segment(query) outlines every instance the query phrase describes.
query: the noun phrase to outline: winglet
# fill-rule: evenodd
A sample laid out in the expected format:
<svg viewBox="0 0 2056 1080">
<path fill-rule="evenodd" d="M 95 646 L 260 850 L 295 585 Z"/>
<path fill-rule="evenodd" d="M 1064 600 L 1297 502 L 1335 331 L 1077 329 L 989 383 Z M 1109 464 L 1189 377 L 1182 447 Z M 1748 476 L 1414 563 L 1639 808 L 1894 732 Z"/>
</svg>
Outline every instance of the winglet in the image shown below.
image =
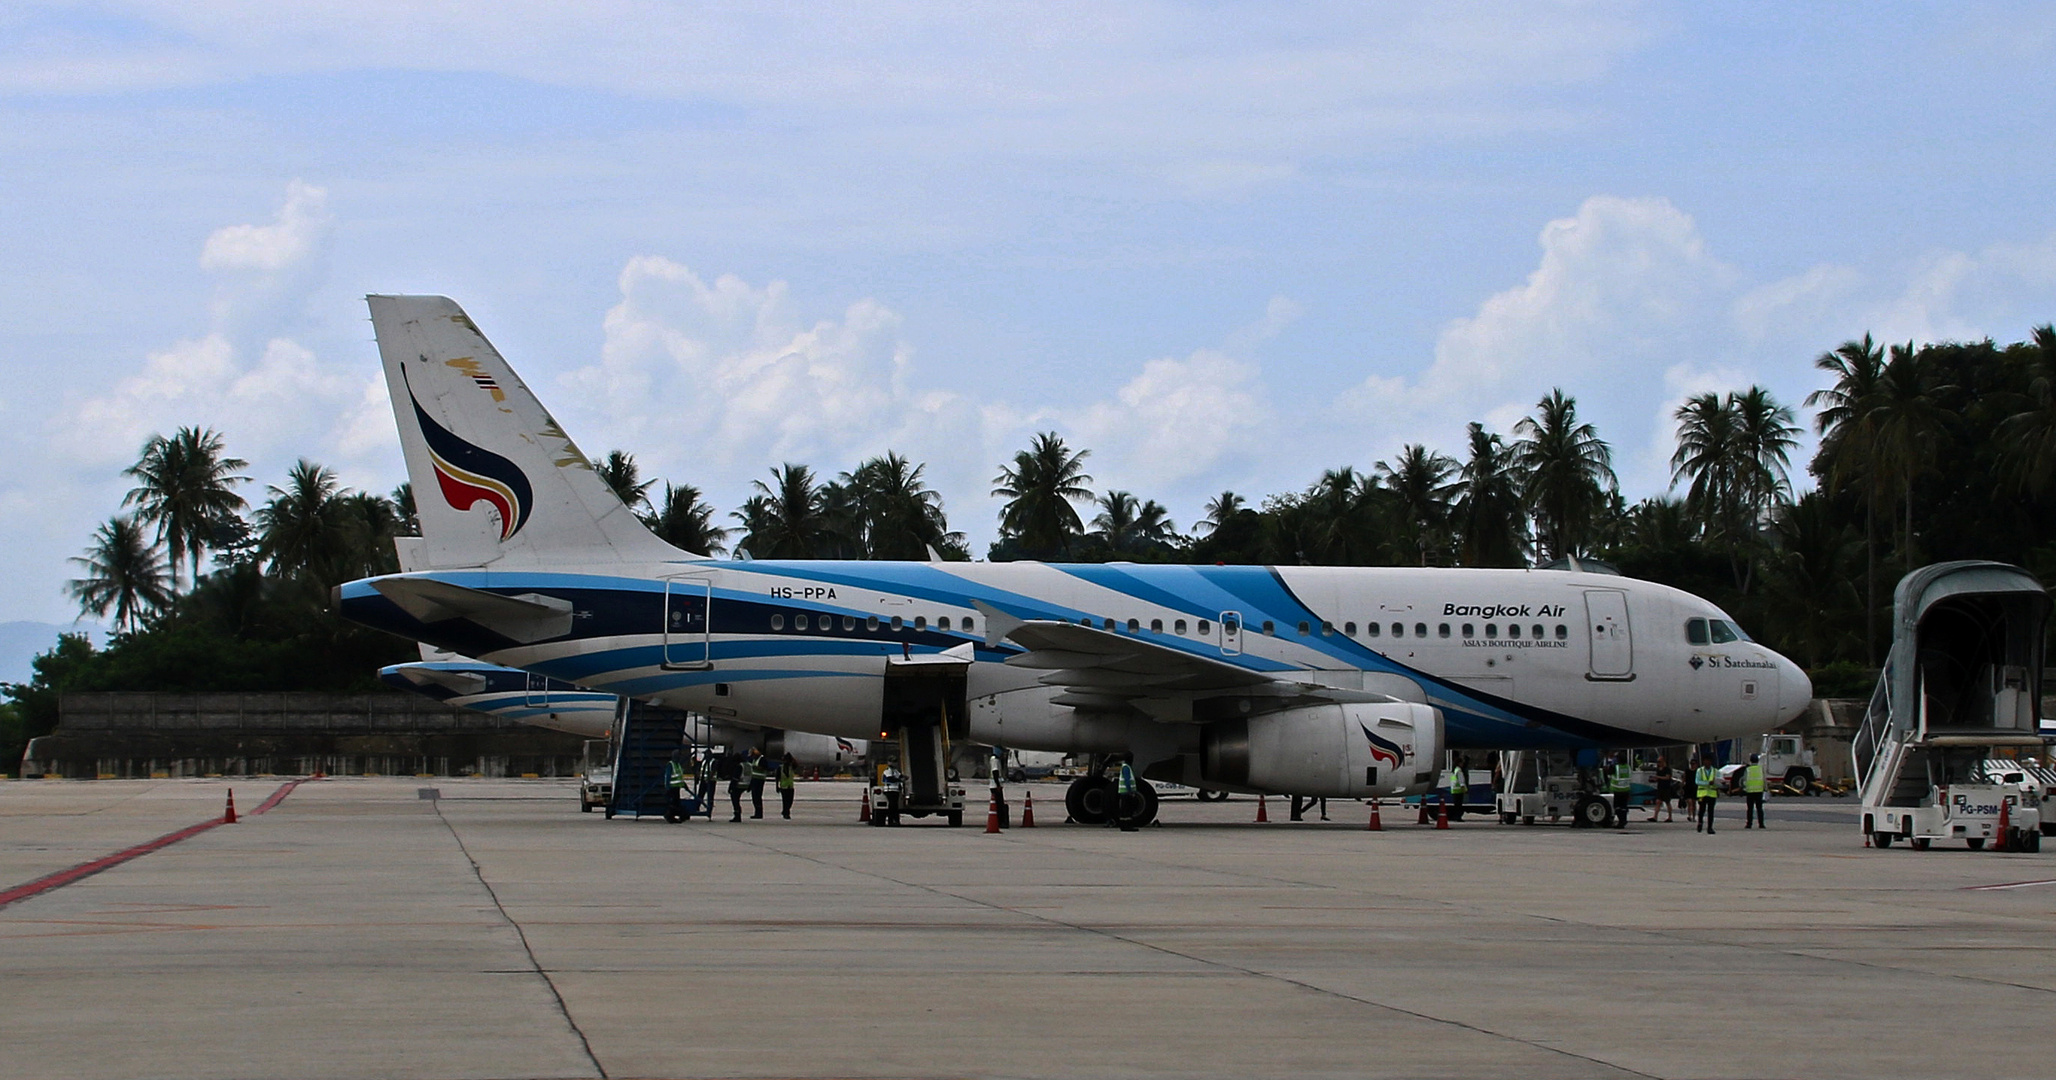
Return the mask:
<svg viewBox="0 0 2056 1080">
<path fill-rule="evenodd" d="M 997 648 L 1017 629 L 1026 624 L 1026 621 L 1008 614 L 980 600 L 973 600 L 972 605 L 986 621 L 985 641 L 988 647 Z"/>
</svg>

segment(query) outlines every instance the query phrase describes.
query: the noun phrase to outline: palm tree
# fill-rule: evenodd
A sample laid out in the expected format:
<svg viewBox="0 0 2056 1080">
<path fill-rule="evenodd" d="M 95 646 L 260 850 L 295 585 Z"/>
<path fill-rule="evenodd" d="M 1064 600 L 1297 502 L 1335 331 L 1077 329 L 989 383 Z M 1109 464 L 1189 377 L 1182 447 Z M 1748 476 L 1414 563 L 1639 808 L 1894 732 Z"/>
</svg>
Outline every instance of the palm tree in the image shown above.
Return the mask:
<svg viewBox="0 0 2056 1080">
<path fill-rule="evenodd" d="M 1028 449 L 1016 453 L 1012 466 L 1003 467 L 990 494 L 1009 500 L 1000 511 L 1001 535 L 1014 541 L 1029 558 L 1052 559 L 1061 557 L 1084 530 L 1073 502 L 1094 497 L 1088 485 L 1094 479 L 1083 471 L 1082 463 L 1090 451 L 1071 452 L 1055 432 L 1038 433 Z"/>
<path fill-rule="evenodd" d="M 884 455 L 869 459 L 841 478 L 853 495 L 859 520 L 863 554 L 872 559 L 920 560 L 927 558 L 931 548 L 941 553 L 961 549 L 965 542 L 962 534 L 950 532 L 939 494 L 928 488 L 924 480 L 925 465 L 915 465 L 898 453 L 889 451 Z"/>
<path fill-rule="evenodd" d="M 1754 527 L 1766 524 L 1776 508 L 1788 502 L 1791 494 L 1790 453 L 1796 448 L 1798 430 L 1793 409 L 1778 403 L 1764 387 L 1752 385 L 1747 391 L 1730 394 L 1729 401 L 1737 417 L 1742 458 L 1749 465 L 1742 478 L 1740 497 Z"/>
<path fill-rule="evenodd" d="M 1706 392 L 1688 399 L 1673 414 L 1678 423 L 1677 448 L 1671 459 L 1672 487 L 1689 480 L 1684 501 L 1687 512 L 1698 525 L 1701 535 L 1713 542 L 1733 544 L 1739 540 L 1743 474 L 1754 467 L 1741 440 L 1740 420 L 1731 395 L 1725 402 L 1718 393 Z"/>
<path fill-rule="evenodd" d="M 642 518 L 645 525 L 658 537 L 673 546 L 688 552 L 710 556 L 722 553 L 731 530 L 713 525 L 714 508 L 702 500 L 700 490 L 690 485 L 673 485 L 667 482 L 658 508 Z"/>
<path fill-rule="evenodd" d="M 1521 439 L 1513 448 L 1514 464 L 1523 477 L 1524 493 L 1535 514 L 1539 541 L 1552 559 L 1577 555 L 1586 544 L 1596 516 L 1619 485 L 1611 467 L 1611 448 L 1597 436 L 1595 426 L 1577 421 L 1574 400 L 1556 388 L 1537 403 L 1537 415 L 1522 419 L 1514 429 Z"/>
<path fill-rule="evenodd" d="M 398 507 L 386 497 L 370 493 L 352 491 L 340 496 L 339 517 L 342 529 L 340 544 L 343 566 L 349 576 L 366 577 L 395 572 L 399 569 L 393 539 L 403 534 L 405 522 Z"/>
<path fill-rule="evenodd" d="M 1868 333 L 1859 341 L 1852 340 L 1816 359 L 1814 367 L 1835 375 L 1835 385 L 1809 394 L 1804 404 L 1810 408 L 1819 407 L 1815 422 L 1822 439 L 1813 470 L 1833 488 L 1860 487 L 1865 510 L 1865 635 L 1867 663 L 1877 666 L 1876 624 L 1877 620 L 1875 523 L 1877 504 L 1885 489 L 1885 471 L 1879 459 L 1878 420 L 1885 360 L 1883 352 Z"/>
<path fill-rule="evenodd" d="M 594 471 L 624 505 L 632 509 L 641 506 L 647 506 L 647 491 L 657 483 L 655 479 L 641 480 L 639 466 L 631 453 L 617 449 L 609 452 L 604 460 Z"/>
<path fill-rule="evenodd" d="M 1940 374 L 1923 350 L 1911 343 L 1890 346 L 1877 397 L 1875 438 L 1877 462 L 1891 477 L 1904 507 L 1903 528 L 1899 549 L 1903 566 L 1910 571 L 1919 561 L 1915 553 L 1913 486 L 1916 479 L 1932 467 L 1935 440 L 1944 435 L 1952 413 L 1940 402 L 1956 387 L 1941 383 Z"/>
<path fill-rule="evenodd" d="M 1092 520 L 1093 536 L 1113 555 L 1140 555 L 1165 549 L 1170 545 L 1175 530 L 1165 507 L 1152 500 L 1143 502 L 1127 491 L 1109 491 L 1096 501 L 1102 511 Z"/>
<path fill-rule="evenodd" d="M 1422 566 L 1428 565 L 1430 550 L 1439 552 L 1445 549 L 1453 495 L 1460 486 L 1451 479 L 1459 470 L 1458 462 L 1448 456 L 1432 452 L 1420 444 L 1409 444 L 1402 447 L 1394 465 L 1379 461 L 1376 468 L 1385 488 L 1395 496 L 1404 535 L 1402 542 L 1412 561 Z"/>
<path fill-rule="evenodd" d="M 81 604 L 81 612 L 104 616 L 112 609 L 115 629 L 137 629 L 144 616 L 168 605 L 173 595 L 167 585 L 167 565 L 152 543 L 146 540 L 142 526 L 132 517 L 117 516 L 104 523 L 96 532 L 93 543 L 84 556 L 71 559 L 85 569 L 87 576 L 70 582 L 66 590 Z"/>
<path fill-rule="evenodd" d="M 196 581 L 201 550 L 209 545 L 217 524 L 238 514 L 247 504 L 232 488 L 249 480 L 235 472 L 248 464 L 242 459 L 224 456 L 224 437 L 214 430 L 182 426 L 172 437 L 153 435 L 144 445 L 138 462 L 122 474 L 140 481 L 124 498 L 123 506 L 135 505 L 137 522 L 156 525 L 157 539 L 168 549 L 174 589 L 177 585 L 178 566 L 182 560 L 190 561 L 190 578 Z"/>
<path fill-rule="evenodd" d="M 1453 520 L 1460 537 L 1458 556 L 1463 566 L 1516 568 L 1526 564 L 1527 526 L 1518 474 L 1512 463 L 1512 454 L 1498 435 L 1486 432 L 1481 423 L 1471 422 L 1467 430 L 1469 457 L 1461 468 L 1456 486 Z"/>
<path fill-rule="evenodd" d="M 2056 477 L 2056 325 L 2046 324 L 2033 330 L 2032 352 L 2027 361 L 2026 401 L 2002 421 L 1998 430 L 2001 444 L 2000 458 L 2009 478 L 2025 493 L 2038 497 L 2047 493 Z"/>
<path fill-rule="evenodd" d="M 734 516 L 743 521 L 747 532 L 742 543 L 753 556 L 763 558 L 808 559 L 820 557 L 820 550 L 830 538 L 822 511 L 820 489 L 809 466 L 787 463 L 771 472 L 775 483 L 752 482 L 758 492 Z"/>
<path fill-rule="evenodd" d="M 275 578 L 307 577 L 322 585 L 334 584 L 327 578 L 340 578 L 348 547 L 348 508 L 334 472 L 303 458 L 289 472 L 285 486 L 270 485 L 271 498 L 256 512 L 261 552 Z"/>
<path fill-rule="evenodd" d="M 1246 501 L 1231 490 L 1226 490 L 1204 506 L 1205 518 L 1194 525 L 1194 533 L 1199 534 L 1211 534 L 1246 507 Z"/>
</svg>

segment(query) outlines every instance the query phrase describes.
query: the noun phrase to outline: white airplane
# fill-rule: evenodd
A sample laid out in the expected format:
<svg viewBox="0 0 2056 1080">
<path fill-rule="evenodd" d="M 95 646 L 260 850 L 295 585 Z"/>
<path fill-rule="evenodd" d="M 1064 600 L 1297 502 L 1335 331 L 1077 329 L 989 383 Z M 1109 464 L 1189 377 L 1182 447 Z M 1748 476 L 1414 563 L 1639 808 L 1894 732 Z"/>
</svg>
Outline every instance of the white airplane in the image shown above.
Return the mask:
<svg viewBox="0 0 2056 1080">
<path fill-rule="evenodd" d="M 458 657 L 385 666 L 378 674 L 382 683 L 451 705 L 592 739 L 610 737 L 620 700 L 616 694 L 585 690 L 575 685 L 527 671 Z M 790 753 L 800 767 L 833 769 L 862 766 L 867 760 L 868 744 L 864 739 L 727 724 L 713 724 L 701 733 L 708 744 L 735 748 L 755 745 L 775 761 Z"/>
<path fill-rule="evenodd" d="M 1612 748 L 1710 741 L 1762 732 L 1801 714 L 1812 691 L 1799 667 L 1750 639 L 1711 602 L 1659 584 L 1588 572 L 1473 569 L 827 561 L 716 561 L 671 547 L 652 535 L 597 476 L 590 462 L 459 307 L 444 297 L 368 297 L 424 536 L 399 540 L 405 573 L 349 582 L 335 591 L 346 618 L 499 664 L 728 721 L 850 737 L 899 738 L 925 760 L 927 746 L 948 741 L 1129 758 L 1145 777 L 1211 789 L 1337 797 L 1397 797 L 1430 789 L 1445 749 Z M 1066 807 L 1081 821 L 1105 820 L 1111 782 L 1097 773 L 1073 783 Z"/>
</svg>

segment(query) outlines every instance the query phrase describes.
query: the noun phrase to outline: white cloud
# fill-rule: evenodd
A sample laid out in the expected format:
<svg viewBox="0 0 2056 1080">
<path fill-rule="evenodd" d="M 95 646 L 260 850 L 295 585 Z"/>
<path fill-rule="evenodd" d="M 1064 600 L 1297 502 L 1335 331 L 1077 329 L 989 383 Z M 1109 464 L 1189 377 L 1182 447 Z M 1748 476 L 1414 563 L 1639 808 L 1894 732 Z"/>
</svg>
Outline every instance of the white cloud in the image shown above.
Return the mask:
<svg viewBox="0 0 2056 1080">
<path fill-rule="evenodd" d="M 286 197 L 274 221 L 265 225 L 237 224 L 216 230 L 205 241 L 200 258 L 200 268 L 213 272 L 242 271 L 277 273 L 299 266 L 311 258 L 327 236 L 333 221 L 326 207 L 326 190 L 296 179 L 288 185 Z"/>
</svg>

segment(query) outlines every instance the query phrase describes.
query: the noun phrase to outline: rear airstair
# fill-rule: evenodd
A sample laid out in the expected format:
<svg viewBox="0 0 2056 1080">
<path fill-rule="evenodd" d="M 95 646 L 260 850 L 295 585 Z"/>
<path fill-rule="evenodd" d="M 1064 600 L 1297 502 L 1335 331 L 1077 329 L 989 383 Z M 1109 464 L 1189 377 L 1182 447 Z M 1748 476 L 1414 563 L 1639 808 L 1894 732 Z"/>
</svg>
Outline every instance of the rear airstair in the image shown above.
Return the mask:
<svg viewBox="0 0 2056 1080">
<path fill-rule="evenodd" d="M 606 811 L 608 817 L 624 814 L 636 816 L 665 816 L 672 812 L 668 766 L 676 753 L 688 769 L 695 769 L 693 749 L 687 739 L 687 713 L 651 706 L 623 696 L 617 705 L 613 741 L 617 751 L 612 777 L 612 787 Z M 712 812 L 696 798 L 697 784 L 684 791 L 680 809 L 686 817 Z"/>
<path fill-rule="evenodd" d="M 1938 839 L 1961 840 L 1975 850 L 1993 841 L 2010 850 L 2039 850 L 2040 805 L 2022 785 L 1993 782 L 1983 763 L 1998 752 L 2044 747 L 2039 715 L 2045 624 L 2052 606 L 2045 588 L 2026 570 L 2005 564 L 1967 561 L 1926 566 L 1902 578 L 1895 592 L 1894 644 L 1851 750 L 1860 799 L 1862 829 L 1880 849 L 1902 839 L 1922 850 Z"/>
</svg>

